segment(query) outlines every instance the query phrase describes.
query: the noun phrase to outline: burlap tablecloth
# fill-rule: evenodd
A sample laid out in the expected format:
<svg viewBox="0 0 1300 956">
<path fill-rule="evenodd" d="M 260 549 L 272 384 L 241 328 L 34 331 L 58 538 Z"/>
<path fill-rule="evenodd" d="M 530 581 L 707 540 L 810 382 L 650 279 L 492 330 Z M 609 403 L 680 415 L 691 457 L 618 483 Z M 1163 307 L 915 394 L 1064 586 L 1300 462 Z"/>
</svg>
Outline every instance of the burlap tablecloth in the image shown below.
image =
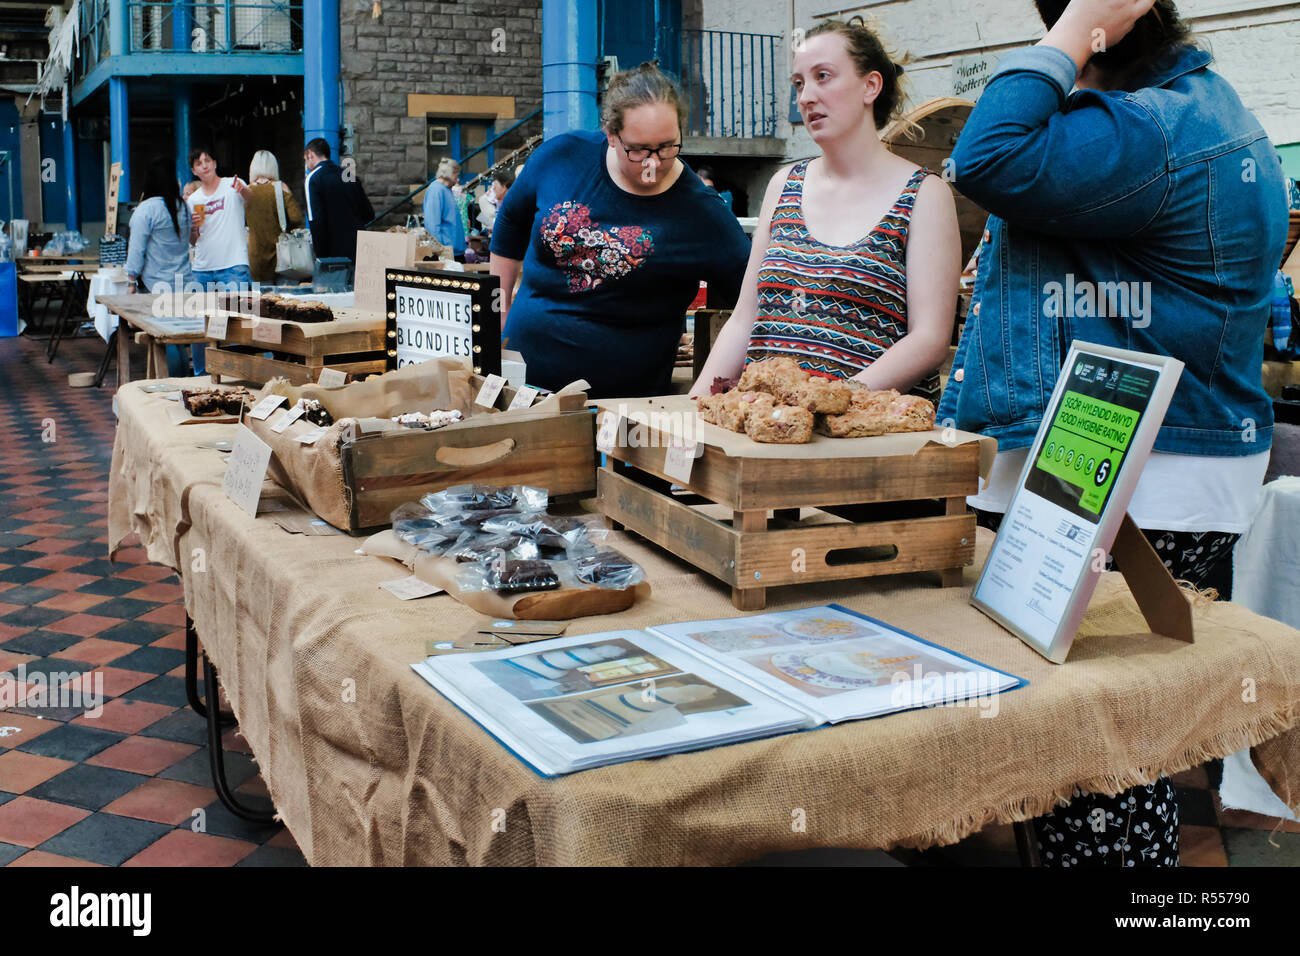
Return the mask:
<svg viewBox="0 0 1300 956">
<path fill-rule="evenodd" d="M 119 424 L 110 491 L 110 542 L 136 528 L 153 558 L 183 571 L 187 603 L 279 810 L 310 862 L 321 864 L 726 864 L 776 851 L 818 847 L 922 846 L 953 842 L 995 821 L 1014 821 L 1043 813 L 1075 787 L 1112 792 L 1255 744 L 1259 768 L 1288 806 L 1300 807 L 1300 632 L 1227 603 L 1197 609 L 1195 646 L 1150 635 L 1121 578 L 1105 575 L 1066 665 L 1050 664 L 966 603 L 976 568 L 967 569 L 966 587 L 942 590 L 930 574 L 769 590 L 769 611 L 837 601 L 1031 681 L 1028 687 L 999 696 L 996 717 L 974 707 L 921 710 L 701 752 L 607 767 L 554 779 L 539 777 L 410 670 L 430 636 L 460 636 L 477 616 L 445 595 L 402 603 L 377 586 L 406 572 L 385 559 L 354 555 L 359 538 L 291 536 L 265 516 L 254 521 L 220 493 L 221 455 L 192 446 L 236 426 L 170 426 L 162 400 L 131 385 L 119 392 Z M 735 614 L 727 590 L 652 547 L 624 537 L 617 545 L 645 566 L 654 587 L 651 599 L 622 614 L 574 621 L 571 634 Z M 978 561 L 991 540 L 981 533 Z"/>
</svg>

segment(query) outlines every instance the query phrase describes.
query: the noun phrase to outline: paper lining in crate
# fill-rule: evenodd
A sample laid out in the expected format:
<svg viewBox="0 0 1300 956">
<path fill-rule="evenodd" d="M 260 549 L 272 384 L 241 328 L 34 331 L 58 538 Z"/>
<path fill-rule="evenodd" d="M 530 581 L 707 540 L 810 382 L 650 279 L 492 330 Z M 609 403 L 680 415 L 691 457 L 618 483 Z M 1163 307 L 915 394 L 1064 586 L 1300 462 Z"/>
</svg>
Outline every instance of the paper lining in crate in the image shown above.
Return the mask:
<svg viewBox="0 0 1300 956">
<path fill-rule="evenodd" d="M 297 386 L 317 382 L 323 368 L 329 367 L 356 377 L 382 373 L 387 369 L 385 320 L 381 315 L 350 308 L 333 308 L 334 320 L 327 322 L 297 322 L 220 309 L 214 311 L 214 318 L 225 318 L 226 330 L 224 337 L 210 344 L 206 353 L 207 369 L 212 375 L 261 384 L 280 377 Z M 266 357 L 267 350 L 273 352 L 276 357 Z"/>
<path fill-rule="evenodd" d="M 766 587 L 915 571 L 940 571 L 945 585 L 955 585 L 974 557 L 975 519 L 966 509 L 965 497 L 975 494 L 996 453 L 996 440 L 950 429 L 855 438 L 832 438 L 815 433 L 807 444 L 763 444 L 701 420 L 687 395 L 597 402 L 600 448 L 611 460 L 598 474 L 598 506 L 610 521 L 633 530 L 732 587 L 735 605 L 751 611 L 763 607 Z M 654 484 L 672 481 L 713 504 L 690 503 Z M 696 455 L 669 452 L 674 444 L 693 448 Z M 817 509 L 807 516 L 799 509 Z"/>
<path fill-rule="evenodd" d="M 246 417 L 245 423 L 273 449 L 269 474 L 329 523 L 354 533 L 387 525 L 392 511 L 402 504 L 451 485 L 474 482 L 503 485 L 524 484 L 548 488 L 552 495 L 591 495 L 595 484 L 594 428 L 581 381 L 524 409 L 504 410 L 515 395 L 514 388 L 503 388 L 490 410 L 474 404 L 483 382 L 462 359 L 438 358 L 337 388 L 270 381 L 259 396 L 284 395 L 287 403 L 263 422 Z M 334 420 L 310 445 L 301 442 L 319 428 L 301 418 L 277 432 L 287 411 L 300 398 L 318 400 Z M 463 421 L 428 431 L 406 427 L 390 420 L 398 414 L 458 410 Z"/>
</svg>

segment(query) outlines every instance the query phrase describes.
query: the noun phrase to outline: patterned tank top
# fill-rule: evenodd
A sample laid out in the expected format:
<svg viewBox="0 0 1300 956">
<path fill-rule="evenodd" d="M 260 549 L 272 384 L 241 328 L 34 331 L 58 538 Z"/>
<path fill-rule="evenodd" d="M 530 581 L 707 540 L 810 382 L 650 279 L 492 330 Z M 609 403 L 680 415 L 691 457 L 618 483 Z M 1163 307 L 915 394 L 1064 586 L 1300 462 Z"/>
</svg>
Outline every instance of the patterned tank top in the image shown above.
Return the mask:
<svg viewBox="0 0 1300 956">
<path fill-rule="evenodd" d="M 879 223 L 863 239 L 846 246 L 826 245 L 809 235 L 801 206 L 808 159 L 791 168 L 771 221 L 770 242 L 758 274 L 757 315 L 747 350 L 748 363 L 787 355 L 811 373 L 831 378 L 850 378 L 869 366 L 907 332 L 905 255 L 911 215 L 918 189 L 930 171 L 919 168 Z M 940 391 L 937 370 L 913 388 L 913 393 L 937 401 Z"/>
</svg>

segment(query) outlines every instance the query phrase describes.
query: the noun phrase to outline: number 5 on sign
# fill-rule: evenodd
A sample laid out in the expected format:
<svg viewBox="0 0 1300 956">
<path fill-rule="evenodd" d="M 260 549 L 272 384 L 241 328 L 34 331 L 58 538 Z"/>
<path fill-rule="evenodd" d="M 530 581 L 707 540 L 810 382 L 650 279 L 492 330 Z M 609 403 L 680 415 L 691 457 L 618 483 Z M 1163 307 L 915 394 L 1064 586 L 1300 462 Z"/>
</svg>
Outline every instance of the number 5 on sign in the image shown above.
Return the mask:
<svg viewBox="0 0 1300 956">
<path fill-rule="evenodd" d="M 240 426 L 223 481 L 223 489 L 226 495 L 250 515 L 255 517 L 272 449 L 245 426 Z"/>
</svg>

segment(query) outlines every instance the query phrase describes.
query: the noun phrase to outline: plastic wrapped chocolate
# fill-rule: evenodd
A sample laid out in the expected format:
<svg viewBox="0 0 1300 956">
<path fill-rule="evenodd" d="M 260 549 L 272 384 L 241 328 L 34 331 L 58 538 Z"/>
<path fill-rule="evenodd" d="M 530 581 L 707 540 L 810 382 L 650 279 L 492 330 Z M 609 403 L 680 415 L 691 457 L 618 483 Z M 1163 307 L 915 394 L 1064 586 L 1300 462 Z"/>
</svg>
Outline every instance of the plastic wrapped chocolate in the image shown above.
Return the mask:
<svg viewBox="0 0 1300 956">
<path fill-rule="evenodd" d="M 617 550 L 609 548 L 601 548 L 575 557 L 572 570 L 579 581 L 603 588 L 621 590 L 632 586 L 644 580 L 645 572 L 640 566 Z"/>
</svg>

